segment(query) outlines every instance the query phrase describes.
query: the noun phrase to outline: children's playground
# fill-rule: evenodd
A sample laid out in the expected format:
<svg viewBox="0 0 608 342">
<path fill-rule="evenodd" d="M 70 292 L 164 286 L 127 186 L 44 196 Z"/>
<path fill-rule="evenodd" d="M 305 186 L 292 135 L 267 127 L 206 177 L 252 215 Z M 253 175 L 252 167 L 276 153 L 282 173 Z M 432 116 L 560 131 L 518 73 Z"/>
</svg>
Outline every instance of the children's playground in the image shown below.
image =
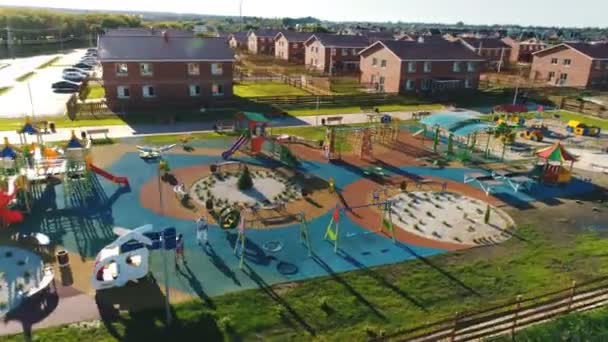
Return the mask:
<svg viewBox="0 0 608 342">
<path fill-rule="evenodd" d="M 552 205 L 593 192 L 596 186 L 589 177 L 577 175 L 578 149 L 572 147 L 572 138 L 598 139 L 591 128 L 570 123 L 558 132 L 540 119 L 530 123 L 511 112 L 497 112 L 491 121 L 466 112 L 441 112 L 402 122 L 384 114 L 370 115 L 368 123 L 347 126 L 328 121 L 322 128 L 324 139 L 308 140 L 296 135 L 273 134 L 276 122 L 262 113 L 238 112 L 228 124 L 219 125 L 226 135 L 221 139 L 195 139 L 187 135 L 168 145 L 151 145 L 135 138 L 106 146 L 92 146 L 88 136 L 74 134 L 67 143 L 45 144 L 43 134 L 25 122 L 19 142 L 5 140 L 1 155 L 0 233 L 7 245 L 0 245 L 0 316 L 8 315 L 25 301 L 49 287 L 49 279 L 54 279 L 57 287 L 67 286 L 87 296 L 112 300 L 113 291 L 125 287 L 139 287 L 152 277 L 162 291 L 169 289 L 172 302 L 257 288 L 261 286 L 296 282 L 362 269 L 429 258 L 434 255 L 498 245 L 517 236 L 518 219 L 514 214 L 541 205 Z"/>
</svg>

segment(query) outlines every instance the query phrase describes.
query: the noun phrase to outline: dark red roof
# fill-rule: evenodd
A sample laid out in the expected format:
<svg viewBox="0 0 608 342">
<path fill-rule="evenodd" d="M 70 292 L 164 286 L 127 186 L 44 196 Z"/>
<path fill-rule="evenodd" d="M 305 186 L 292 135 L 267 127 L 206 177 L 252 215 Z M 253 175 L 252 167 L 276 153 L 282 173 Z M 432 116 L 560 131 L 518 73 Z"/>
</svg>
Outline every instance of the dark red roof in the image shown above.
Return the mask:
<svg viewBox="0 0 608 342">
<path fill-rule="evenodd" d="M 565 44 L 575 49 L 592 58 L 597 59 L 608 59 L 608 44 L 604 43 L 599 44 L 581 43 L 567 43 Z"/>
<path fill-rule="evenodd" d="M 342 35 L 328 34 L 316 33 L 312 36 L 307 41 L 312 41 L 313 37 L 317 39 L 326 47 L 351 48 L 363 48 L 369 46 L 369 39 L 363 36 L 349 35 Z"/>
<path fill-rule="evenodd" d="M 309 39 L 313 34 L 314 33 L 308 32 L 301 32 L 291 31 L 286 30 L 284 31 L 278 32 L 283 35 L 288 41 L 293 42 L 303 42 Z M 277 34 L 277 38 L 278 36 L 280 34 Z"/>
<path fill-rule="evenodd" d="M 480 61 L 484 59 L 469 49 L 460 44 L 447 41 L 439 42 L 435 41 L 430 43 L 413 41 L 402 41 L 388 40 L 378 42 L 368 48 L 370 49 L 377 44 L 382 44 L 402 60 L 463 60 Z M 363 55 L 367 49 L 362 51 Z"/>
</svg>

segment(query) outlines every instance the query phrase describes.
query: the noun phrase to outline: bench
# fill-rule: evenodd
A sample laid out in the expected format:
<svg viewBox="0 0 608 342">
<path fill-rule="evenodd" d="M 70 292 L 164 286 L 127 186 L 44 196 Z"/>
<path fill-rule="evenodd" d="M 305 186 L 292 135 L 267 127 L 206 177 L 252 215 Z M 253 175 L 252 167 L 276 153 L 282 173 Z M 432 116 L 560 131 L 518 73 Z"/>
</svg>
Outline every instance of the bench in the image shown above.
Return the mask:
<svg viewBox="0 0 608 342">
<path fill-rule="evenodd" d="M 329 117 L 325 118 L 325 121 L 327 125 L 341 125 L 342 123 L 343 117 L 341 116 L 332 116 L 334 117 Z"/>
<path fill-rule="evenodd" d="M 108 135 L 109 131 L 109 129 L 93 129 L 85 131 L 90 138 L 92 140 L 94 135 L 101 134 L 103 134 L 105 139 L 109 139 Z"/>
</svg>

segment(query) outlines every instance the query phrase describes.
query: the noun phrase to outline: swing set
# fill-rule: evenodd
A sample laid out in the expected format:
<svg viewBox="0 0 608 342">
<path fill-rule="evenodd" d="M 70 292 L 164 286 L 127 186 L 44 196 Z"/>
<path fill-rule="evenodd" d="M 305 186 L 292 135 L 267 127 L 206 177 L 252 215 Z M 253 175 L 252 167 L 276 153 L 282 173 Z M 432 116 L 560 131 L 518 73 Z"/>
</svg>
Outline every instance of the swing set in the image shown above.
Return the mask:
<svg viewBox="0 0 608 342">
<path fill-rule="evenodd" d="M 339 225 L 341 216 L 345 210 L 352 210 L 375 206 L 381 208 L 382 212 L 379 232 L 383 232 L 386 230 L 387 234 L 391 237 L 392 241 L 396 242 L 393 222 L 392 217 L 392 201 L 388 200 L 381 202 L 376 202 L 362 205 L 345 207 L 337 205 L 334 209 L 329 223 L 325 232 L 324 239 L 328 241 L 334 245 L 334 252 L 337 254 L 340 236 L 340 227 Z"/>
</svg>

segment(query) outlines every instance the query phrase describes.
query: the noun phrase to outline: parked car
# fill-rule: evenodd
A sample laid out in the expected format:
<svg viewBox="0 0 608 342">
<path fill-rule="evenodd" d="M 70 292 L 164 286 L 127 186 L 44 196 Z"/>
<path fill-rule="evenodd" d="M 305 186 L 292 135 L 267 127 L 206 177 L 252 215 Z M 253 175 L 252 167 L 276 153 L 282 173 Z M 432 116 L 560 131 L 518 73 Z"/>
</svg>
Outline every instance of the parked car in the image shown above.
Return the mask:
<svg viewBox="0 0 608 342">
<path fill-rule="evenodd" d="M 88 52 L 83 56 L 87 57 L 89 56 L 93 57 L 97 57 L 98 55 L 98 53 L 96 52 Z"/>
<path fill-rule="evenodd" d="M 91 65 L 95 65 L 97 63 L 97 59 L 94 59 L 84 58 L 79 61 L 79 62 L 84 63 Z"/>
<path fill-rule="evenodd" d="M 68 68 L 63 69 L 63 73 L 74 72 L 80 73 L 86 76 L 88 76 L 92 73 L 88 70 L 85 70 L 80 68 L 70 67 Z"/>
<path fill-rule="evenodd" d="M 73 67 L 82 69 L 87 70 L 89 71 L 93 69 L 93 67 L 92 65 L 87 63 L 80 62 L 75 64 L 74 63 Z"/>
<path fill-rule="evenodd" d="M 90 52 L 97 52 L 97 48 L 89 48 L 85 51 Z"/>
<path fill-rule="evenodd" d="M 77 72 L 65 72 L 67 73 L 63 73 L 63 79 L 76 82 L 80 82 L 84 80 L 87 76 Z"/>
<path fill-rule="evenodd" d="M 81 85 L 81 83 L 79 82 L 75 82 L 67 80 L 61 80 L 63 81 L 56 82 L 52 84 L 52 89 L 53 89 L 57 92 L 74 92 L 79 90 Z"/>
</svg>

